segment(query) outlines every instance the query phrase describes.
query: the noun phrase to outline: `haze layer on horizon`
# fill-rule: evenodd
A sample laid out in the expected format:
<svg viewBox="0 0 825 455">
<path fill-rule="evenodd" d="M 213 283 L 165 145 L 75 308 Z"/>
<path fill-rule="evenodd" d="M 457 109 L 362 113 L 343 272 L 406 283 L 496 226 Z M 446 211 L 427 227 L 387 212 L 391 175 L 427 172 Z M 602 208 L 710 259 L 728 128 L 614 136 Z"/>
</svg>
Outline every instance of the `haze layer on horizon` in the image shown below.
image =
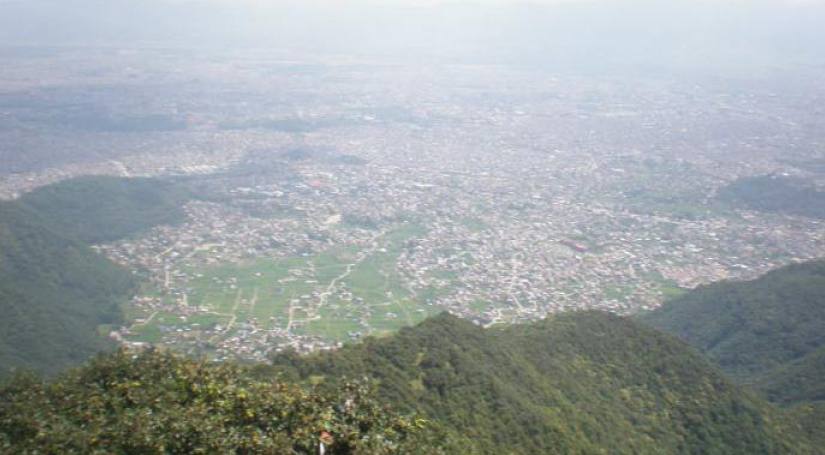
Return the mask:
<svg viewBox="0 0 825 455">
<path fill-rule="evenodd" d="M 229 49 L 244 48 L 286 50 L 294 53 L 341 54 L 376 57 L 388 60 L 431 60 L 470 63 L 504 63 L 584 69 L 611 67 L 673 71 L 741 71 L 798 66 L 819 66 L 825 64 L 825 28 L 825 2 L 814 0 L 776 0 L 754 1 L 720 0 L 556 0 L 522 1 L 500 0 L 453 1 L 407 0 L 374 1 L 186 0 L 0 0 L 0 45 L 71 45 L 185 47 Z"/>
</svg>

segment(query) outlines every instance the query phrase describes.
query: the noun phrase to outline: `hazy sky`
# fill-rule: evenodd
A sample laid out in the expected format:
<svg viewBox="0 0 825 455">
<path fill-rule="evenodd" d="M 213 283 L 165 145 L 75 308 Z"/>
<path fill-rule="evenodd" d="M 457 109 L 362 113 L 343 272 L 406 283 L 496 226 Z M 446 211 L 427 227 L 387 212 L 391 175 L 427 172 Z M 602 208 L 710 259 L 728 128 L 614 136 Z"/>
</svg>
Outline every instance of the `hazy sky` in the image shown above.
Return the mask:
<svg viewBox="0 0 825 455">
<path fill-rule="evenodd" d="M 429 6 L 436 5 L 463 3 L 468 4 L 496 4 L 500 5 L 525 4 L 552 5 L 563 3 L 615 3 L 627 0 L 302 0 L 306 2 L 314 3 L 341 4 L 363 3 L 382 4 L 413 5 L 425 5 Z M 692 0 L 696 3 L 738 3 L 744 5 L 756 3 L 768 3 L 801 4 L 822 3 L 823 0 L 705 0 Z M 290 0 L 159 0 L 174 3 L 195 3 L 200 2 L 269 5 L 288 3 Z"/>
<path fill-rule="evenodd" d="M 422 6 L 428 7 L 449 4 L 466 4 L 507 6 L 512 5 L 535 5 L 550 6 L 562 4 L 579 3 L 601 4 L 612 3 L 632 3 L 626 0 L 302 0 L 302 3 L 308 3 L 332 5 L 347 5 L 360 4 L 383 5 Z M 818 4 L 825 4 L 825 0 L 690 0 L 694 3 L 699 4 L 719 3 L 738 4 L 744 7 L 755 4 L 773 4 L 789 6 L 794 6 Z M 280 5 L 287 3 L 296 3 L 292 0 L 157 0 L 172 3 L 221 3 L 239 5 L 265 6 Z M 672 0 L 660 0 L 666 2 Z"/>
<path fill-rule="evenodd" d="M 84 0 L 0 0 L 0 44 L 25 44 L 166 45 L 277 48 L 299 51 L 368 54 L 391 58 L 439 58 L 466 61 L 567 65 L 578 67 L 617 65 L 637 67 L 700 68 L 764 66 L 794 64 L 816 65 L 825 63 L 825 0 Z"/>
</svg>

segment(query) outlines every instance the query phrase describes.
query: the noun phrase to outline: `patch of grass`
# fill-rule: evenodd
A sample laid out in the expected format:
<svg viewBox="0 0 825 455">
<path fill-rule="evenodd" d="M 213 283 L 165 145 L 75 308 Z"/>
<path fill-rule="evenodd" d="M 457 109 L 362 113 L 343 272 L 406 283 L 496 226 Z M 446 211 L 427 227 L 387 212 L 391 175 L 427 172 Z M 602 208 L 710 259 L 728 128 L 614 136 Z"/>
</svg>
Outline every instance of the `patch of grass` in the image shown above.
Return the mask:
<svg viewBox="0 0 825 455">
<path fill-rule="evenodd" d="M 613 300 L 623 301 L 627 299 L 633 292 L 633 288 L 629 286 L 611 286 L 604 289 L 605 298 Z"/>
<path fill-rule="evenodd" d="M 677 298 L 687 293 L 689 291 L 685 289 L 680 287 L 673 285 L 664 285 L 660 286 L 660 289 L 665 299 L 665 300 L 669 300 Z"/>
</svg>

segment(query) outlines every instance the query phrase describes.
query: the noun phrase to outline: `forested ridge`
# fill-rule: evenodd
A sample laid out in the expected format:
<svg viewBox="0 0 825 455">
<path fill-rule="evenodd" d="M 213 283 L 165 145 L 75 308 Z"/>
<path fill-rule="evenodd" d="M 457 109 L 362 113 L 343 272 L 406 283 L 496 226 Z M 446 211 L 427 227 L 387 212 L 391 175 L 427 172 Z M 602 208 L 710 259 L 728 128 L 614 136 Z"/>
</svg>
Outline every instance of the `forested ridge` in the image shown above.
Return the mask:
<svg viewBox="0 0 825 455">
<path fill-rule="evenodd" d="M 368 340 L 337 351 L 301 357 L 288 353 L 275 357 L 272 365 L 240 366 L 231 363 L 211 364 L 157 352 L 108 354 L 47 384 L 28 376 L 18 377 L 0 389 L 0 444 L 10 451 L 130 453 L 192 453 L 197 451 L 230 453 L 313 453 L 320 438 L 339 443 L 327 453 L 539 453 L 584 454 L 594 453 L 821 454 L 813 441 L 817 433 L 795 417 L 736 387 L 682 342 L 626 319 L 599 313 L 559 315 L 542 322 L 487 330 L 445 314 L 386 338 Z M 372 394 L 364 384 L 375 384 Z"/>
<path fill-rule="evenodd" d="M 673 300 L 654 312 L 642 316 L 641 320 L 659 329 L 679 337 L 699 350 L 738 382 L 749 385 L 764 393 L 766 397 L 779 403 L 789 404 L 800 402 L 825 400 L 823 373 L 825 372 L 825 261 L 819 260 L 780 268 L 749 282 L 721 282 L 702 287 Z"/>
<path fill-rule="evenodd" d="M 782 267 L 748 282 L 719 282 L 695 290 L 666 304 L 661 308 L 640 318 L 644 322 L 685 340 L 718 366 L 737 382 L 788 410 L 809 436 L 816 447 L 825 448 L 825 259 Z"/>
<path fill-rule="evenodd" d="M 148 178 L 126 178 L 106 176 L 87 176 L 68 180 L 39 188 L 22 196 L 19 202 L 37 212 L 54 229 L 67 236 L 79 239 L 90 244 L 114 241 L 137 234 L 158 225 L 181 223 L 185 218 L 183 204 L 190 196 L 187 190 L 171 181 Z"/>
<path fill-rule="evenodd" d="M 737 207 L 754 210 L 815 218 L 825 219 L 825 191 L 820 190 L 810 182 L 800 178 L 777 175 L 765 175 L 739 179 L 719 191 L 718 198 Z"/>
</svg>

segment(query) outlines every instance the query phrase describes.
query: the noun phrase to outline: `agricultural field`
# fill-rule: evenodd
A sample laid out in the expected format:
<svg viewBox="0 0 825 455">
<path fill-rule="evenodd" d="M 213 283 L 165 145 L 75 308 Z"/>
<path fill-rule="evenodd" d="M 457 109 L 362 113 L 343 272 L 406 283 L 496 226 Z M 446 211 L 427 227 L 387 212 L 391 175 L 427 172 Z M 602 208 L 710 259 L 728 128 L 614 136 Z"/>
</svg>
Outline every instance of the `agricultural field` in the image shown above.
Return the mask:
<svg viewBox="0 0 825 455">
<path fill-rule="evenodd" d="M 439 310 L 426 303 L 426 296 L 415 295 L 398 273 L 396 267 L 397 260 L 409 240 L 425 233 L 421 226 L 402 224 L 377 232 L 370 245 L 339 247 L 318 254 L 284 259 L 260 258 L 247 262 L 196 268 L 185 270 L 188 281 L 180 287 L 182 294 L 176 297 L 180 305 L 192 309 L 187 316 L 178 311 L 159 311 L 145 316 L 133 325 L 130 340 L 164 344 L 179 348 L 188 345 L 199 345 L 207 353 L 224 341 L 239 336 L 248 337 L 250 331 L 266 334 L 277 343 L 288 344 L 290 339 L 311 338 L 333 344 L 354 340 L 367 335 L 380 336 L 420 321 Z"/>
</svg>

